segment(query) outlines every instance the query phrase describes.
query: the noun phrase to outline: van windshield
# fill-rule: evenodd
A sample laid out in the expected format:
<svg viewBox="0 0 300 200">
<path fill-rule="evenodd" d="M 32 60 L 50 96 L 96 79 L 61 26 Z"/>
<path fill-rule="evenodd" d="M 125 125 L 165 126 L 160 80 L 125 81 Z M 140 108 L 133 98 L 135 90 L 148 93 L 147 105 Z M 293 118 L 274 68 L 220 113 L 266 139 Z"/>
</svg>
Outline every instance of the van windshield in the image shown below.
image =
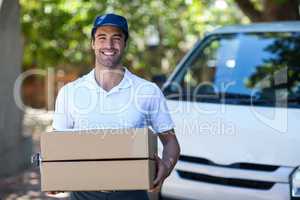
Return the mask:
<svg viewBox="0 0 300 200">
<path fill-rule="evenodd" d="M 166 97 L 172 99 L 179 99 L 191 101 L 220 102 L 231 104 L 250 104 L 264 106 L 289 107 L 300 108 L 300 33 L 248 33 L 224 34 L 212 35 L 199 45 L 183 65 L 172 81 L 165 89 Z"/>
</svg>

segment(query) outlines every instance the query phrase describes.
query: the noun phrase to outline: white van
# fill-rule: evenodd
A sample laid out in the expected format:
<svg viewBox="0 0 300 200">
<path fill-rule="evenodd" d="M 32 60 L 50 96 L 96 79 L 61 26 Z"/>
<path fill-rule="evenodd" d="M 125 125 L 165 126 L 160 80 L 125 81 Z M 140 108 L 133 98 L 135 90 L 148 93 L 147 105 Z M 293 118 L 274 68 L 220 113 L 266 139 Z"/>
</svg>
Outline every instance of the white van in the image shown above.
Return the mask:
<svg viewBox="0 0 300 200">
<path fill-rule="evenodd" d="M 300 22 L 284 22 L 282 23 L 268 23 L 223 27 L 205 36 L 201 41 L 197 42 L 192 50 L 183 58 L 165 84 L 163 88 L 171 114 L 176 126 L 176 133 L 181 146 L 181 156 L 173 172 L 166 180 L 162 188 L 161 195 L 163 199 L 236 200 L 287 200 L 300 198 L 300 143 Z"/>
</svg>

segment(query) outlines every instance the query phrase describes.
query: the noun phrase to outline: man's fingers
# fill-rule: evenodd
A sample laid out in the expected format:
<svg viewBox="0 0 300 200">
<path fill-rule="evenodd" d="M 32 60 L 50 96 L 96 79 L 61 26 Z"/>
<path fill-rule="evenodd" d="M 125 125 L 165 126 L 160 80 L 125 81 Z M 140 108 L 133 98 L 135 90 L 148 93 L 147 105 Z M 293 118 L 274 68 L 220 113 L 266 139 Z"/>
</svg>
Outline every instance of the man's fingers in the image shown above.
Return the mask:
<svg viewBox="0 0 300 200">
<path fill-rule="evenodd" d="M 160 161 L 161 160 L 159 156 L 156 154 L 154 154 L 154 157 L 156 161 Z"/>
<path fill-rule="evenodd" d="M 163 174 L 163 170 L 160 168 L 158 168 L 158 171 L 155 179 L 153 183 L 155 184 L 153 185 L 157 185 L 162 178 Z"/>
<path fill-rule="evenodd" d="M 155 187 L 150 189 L 149 192 L 158 192 L 160 187 L 160 185 L 159 185 Z"/>
<path fill-rule="evenodd" d="M 60 193 L 64 193 L 63 192 L 51 191 L 45 193 L 48 195 L 55 195 Z"/>
<path fill-rule="evenodd" d="M 147 191 L 152 192 L 159 192 L 160 188 L 161 188 L 162 182 L 158 182 L 160 183 L 155 186 L 154 184 L 154 187 Z"/>
<path fill-rule="evenodd" d="M 156 186 L 157 185 L 159 181 L 159 177 L 157 177 L 153 182 L 154 186 Z"/>
<path fill-rule="evenodd" d="M 58 193 L 58 192 L 51 191 L 49 192 L 45 192 L 50 195 L 54 195 Z"/>
</svg>

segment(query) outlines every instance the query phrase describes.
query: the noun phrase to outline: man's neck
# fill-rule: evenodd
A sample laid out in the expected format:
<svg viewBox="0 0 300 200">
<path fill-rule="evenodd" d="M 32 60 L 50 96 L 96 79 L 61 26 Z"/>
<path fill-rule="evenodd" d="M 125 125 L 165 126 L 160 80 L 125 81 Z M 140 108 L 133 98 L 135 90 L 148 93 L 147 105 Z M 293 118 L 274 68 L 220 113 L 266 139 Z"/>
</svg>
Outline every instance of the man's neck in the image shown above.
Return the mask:
<svg viewBox="0 0 300 200">
<path fill-rule="evenodd" d="M 125 71 L 121 65 L 116 66 L 115 68 L 111 68 L 100 66 L 99 65 L 95 67 L 95 78 L 100 87 L 102 87 L 104 90 L 109 91 L 120 83 L 124 76 Z"/>
</svg>

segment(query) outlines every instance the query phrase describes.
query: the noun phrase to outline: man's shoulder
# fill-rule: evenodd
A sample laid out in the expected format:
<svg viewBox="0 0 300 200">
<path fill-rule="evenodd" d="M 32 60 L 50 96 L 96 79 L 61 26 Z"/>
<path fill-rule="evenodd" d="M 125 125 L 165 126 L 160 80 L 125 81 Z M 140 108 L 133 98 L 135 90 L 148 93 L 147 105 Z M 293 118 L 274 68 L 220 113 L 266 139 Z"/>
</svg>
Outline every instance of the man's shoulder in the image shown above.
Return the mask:
<svg viewBox="0 0 300 200">
<path fill-rule="evenodd" d="M 131 74 L 131 79 L 132 79 L 134 83 L 134 87 L 135 87 L 140 90 L 146 92 L 148 92 L 155 93 L 160 91 L 160 88 L 154 83 L 141 77 L 136 75 L 132 73 Z"/>
<path fill-rule="evenodd" d="M 133 73 L 131 73 L 130 76 L 132 80 L 136 83 L 143 84 L 151 84 L 153 83 L 149 81 Z"/>
<path fill-rule="evenodd" d="M 86 74 L 72 81 L 65 84 L 60 90 L 63 91 L 70 91 L 75 88 L 78 87 L 80 87 L 86 85 L 90 83 L 90 78 L 89 80 L 90 73 L 89 73 L 87 74 Z"/>
</svg>

